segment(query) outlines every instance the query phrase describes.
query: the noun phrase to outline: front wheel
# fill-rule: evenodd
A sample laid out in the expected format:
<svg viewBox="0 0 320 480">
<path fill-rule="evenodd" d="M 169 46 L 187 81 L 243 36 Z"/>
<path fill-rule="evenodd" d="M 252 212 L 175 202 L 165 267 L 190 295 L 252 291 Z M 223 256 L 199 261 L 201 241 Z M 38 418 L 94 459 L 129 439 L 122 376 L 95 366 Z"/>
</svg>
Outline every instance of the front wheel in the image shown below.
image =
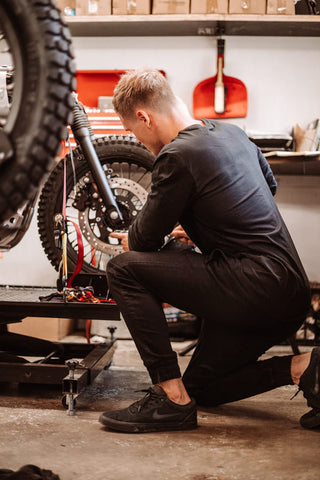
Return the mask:
<svg viewBox="0 0 320 480">
<path fill-rule="evenodd" d="M 104 274 L 108 260 L 123 251 L 118 240 L 110 237 L 110 233 L 114 230 L 114 226 L 108 224 L 104 206 L 101 200 L 88 165 L 80 148 L 73 150 L 74 158 L 74 173 L 69 155 L 66 156 L 66 211 L 67 219 L 76 223 L 81 230 L 84 247 L 84 259 L 81 273 L 89 273 Z M 128 228 L 144 205 L 151 185 L 151 171 L 155 157 L 132 137 L 124 136 L 100 138 L 92 142 L 124 219 L 124 229 Z M 64 159 L 52 171 L 43 188 L 40 199 L 38 211 L 38 225 L 41 241 L 47 256 L 54 267 L 58 270 L 61 262 L 62 252 L 55 242 L 55 228 L 54 219 L 56 215 L 62 212 Z M 67 244 L 68 272 L 74 272 L 77 262 L 77 254 L 78 250 L 76 229 L 72 223 L 68 221 L 68 240 Z"/>
</svg>

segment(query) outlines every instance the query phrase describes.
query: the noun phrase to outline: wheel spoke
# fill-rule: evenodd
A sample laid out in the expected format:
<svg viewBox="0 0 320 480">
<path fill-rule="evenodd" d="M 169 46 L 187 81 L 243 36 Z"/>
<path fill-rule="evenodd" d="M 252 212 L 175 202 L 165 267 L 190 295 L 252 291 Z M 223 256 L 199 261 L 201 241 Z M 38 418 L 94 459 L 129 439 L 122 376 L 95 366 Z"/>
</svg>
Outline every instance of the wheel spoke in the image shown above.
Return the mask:
<svg viewBox="0 0 320 480">
<path fill-rule="evenodd" d="M 142 182 L 142 181 L 147 174 L 151 172 L 149 172 L 145 171 L 141 176 L 140 178 L 136 180 L 137 182 L 137 183 L 141 184 Z"/>
</svg>

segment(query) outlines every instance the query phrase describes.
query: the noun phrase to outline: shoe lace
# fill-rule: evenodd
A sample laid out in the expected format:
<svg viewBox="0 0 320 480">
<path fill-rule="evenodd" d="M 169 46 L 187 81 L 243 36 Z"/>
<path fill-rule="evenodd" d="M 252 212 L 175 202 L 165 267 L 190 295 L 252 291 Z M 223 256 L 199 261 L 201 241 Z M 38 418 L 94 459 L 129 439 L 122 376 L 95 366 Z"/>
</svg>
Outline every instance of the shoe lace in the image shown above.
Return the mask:
<svg viewBox="0 0 320 480">
<path fill-rule="evenodd" d="M 159 400 L 161 403 L 163 400 L 161 396 L 153 391 L 151 387 L 148 389 L 137 390 L 134 392 L 138 393 L 141 392 L 145 392 L 146 394 L 143 398 L 136 402 L 131 405 L 137 412 L 140 412 L 144 407 L 148 406 L 149 408 L 153 406 L 155 406 L 159 404 Z"/>
<path fill-rule="evenodd" d="M 293 400 L 300 392 L 301 391 L 303 390 L 299 387 L 295 393 L 290 399 L 291 400 Z"/>
</svg>

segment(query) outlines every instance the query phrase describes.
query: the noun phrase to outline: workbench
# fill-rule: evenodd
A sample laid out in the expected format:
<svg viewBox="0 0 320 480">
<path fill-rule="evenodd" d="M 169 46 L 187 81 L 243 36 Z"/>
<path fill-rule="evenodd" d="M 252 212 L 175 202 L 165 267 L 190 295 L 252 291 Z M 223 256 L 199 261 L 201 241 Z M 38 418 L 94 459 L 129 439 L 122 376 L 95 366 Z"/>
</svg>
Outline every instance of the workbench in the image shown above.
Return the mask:
<svg viewBox="0 0 320 480">
<path fill-rule="evenodd" d="M 64 302 L 62 298 L 40 301 L 40 297 L 47 297 L 58 291 L 53 288 L 10 286 L 0 286 L 0 382 L 51 384 L 62 384 L 63 404 L 69 408 L 69 413 L 73 414 L 74 399 L 102 370 L 108 367 L 111 363 L 115 348 L 114 328 L 110 327 L 110 337 L 102 343 L 97 344 L 54 342 L 9 332 L 6 326 L 11 323 L 21 322 L 25 317 L 37 317 L 91 319 L 119 321 L 121 316 L 116 303 L 96 303 Z"/>
</svg>

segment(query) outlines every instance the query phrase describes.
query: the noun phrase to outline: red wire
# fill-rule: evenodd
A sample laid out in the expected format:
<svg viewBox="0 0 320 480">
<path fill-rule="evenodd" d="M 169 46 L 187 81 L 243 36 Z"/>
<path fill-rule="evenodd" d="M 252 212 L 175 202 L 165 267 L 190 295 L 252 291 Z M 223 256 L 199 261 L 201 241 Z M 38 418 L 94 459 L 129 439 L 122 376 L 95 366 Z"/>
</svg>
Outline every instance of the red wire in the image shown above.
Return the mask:
<svg viewBox="0 0 320 480">
<path fill-rule="evenodd" d="M 90 319 L 89 318 L 86 322 L 86 338 L 89 345 L 90 343 L 90 336 L 91 326 L 92 320 Z"/>
</svg>

